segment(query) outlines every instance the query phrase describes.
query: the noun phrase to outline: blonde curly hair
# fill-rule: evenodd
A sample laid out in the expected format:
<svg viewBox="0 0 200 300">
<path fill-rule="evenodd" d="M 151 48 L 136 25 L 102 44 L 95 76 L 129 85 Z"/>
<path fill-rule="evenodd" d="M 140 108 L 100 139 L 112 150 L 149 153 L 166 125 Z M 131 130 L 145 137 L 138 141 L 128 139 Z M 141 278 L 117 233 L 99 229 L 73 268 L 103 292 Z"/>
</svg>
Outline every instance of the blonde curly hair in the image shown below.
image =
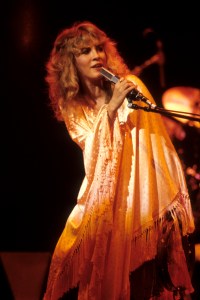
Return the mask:
<svg viewBox="0 0 200 300">
<path fill-rule="evenodd" d="M 54 112 L 55 116 L 58 120 L 62 120 L 61 109 L 65 108 L 66 101 L 73 99 L 81 92 L 74 57 L 80 53 L 80 49 L 86 46 L 88 46 L 98 43 L 102 45 L 106 54 L 107 60 L 107 68 L 113 73 L 120 77 L 128 75 L 130 71 L 116 47 L 116 42 L 107 36 L 105 32 L 89 21 L 75 22 L 72 27 L 62 30 L 58 35 L 54 43 L 49 59 L 46 64 L 47 75 L 46 75 L 45 79 L 48 85 L 50 104 Z"/>
</svg>

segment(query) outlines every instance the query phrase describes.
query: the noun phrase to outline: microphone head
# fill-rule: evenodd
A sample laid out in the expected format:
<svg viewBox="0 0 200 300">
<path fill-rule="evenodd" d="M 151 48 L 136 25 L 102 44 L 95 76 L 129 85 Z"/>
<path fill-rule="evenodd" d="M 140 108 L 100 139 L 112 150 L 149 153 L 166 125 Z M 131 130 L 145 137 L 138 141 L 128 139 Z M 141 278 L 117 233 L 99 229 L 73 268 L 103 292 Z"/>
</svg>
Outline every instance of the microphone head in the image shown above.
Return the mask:
<svg viewBox="0 0 200 300">
<path fill-rule="evenodd" d="M 101 74 L 108 80 L 114 83 L 117 83 L 119 79 L 119 78 L 108 70 L 106 68 L 102 67 L 100 71 Z"/>
</svg>

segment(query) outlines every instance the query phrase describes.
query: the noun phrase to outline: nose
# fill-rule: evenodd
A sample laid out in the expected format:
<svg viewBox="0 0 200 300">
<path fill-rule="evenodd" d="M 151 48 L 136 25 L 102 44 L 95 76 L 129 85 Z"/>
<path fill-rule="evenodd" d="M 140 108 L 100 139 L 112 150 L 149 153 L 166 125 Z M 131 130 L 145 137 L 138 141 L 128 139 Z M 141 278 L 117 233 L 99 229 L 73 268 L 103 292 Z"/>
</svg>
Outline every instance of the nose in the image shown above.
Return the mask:
<svg viewBox="0 0 200 300">
<path fill-rule="evenodd" d="M 100 55 L 99 56 L 99 52 L 95 47 L 91 49 L 93 50 L 91 51 L 93 58 L 99 57 Z"/>
</svg>

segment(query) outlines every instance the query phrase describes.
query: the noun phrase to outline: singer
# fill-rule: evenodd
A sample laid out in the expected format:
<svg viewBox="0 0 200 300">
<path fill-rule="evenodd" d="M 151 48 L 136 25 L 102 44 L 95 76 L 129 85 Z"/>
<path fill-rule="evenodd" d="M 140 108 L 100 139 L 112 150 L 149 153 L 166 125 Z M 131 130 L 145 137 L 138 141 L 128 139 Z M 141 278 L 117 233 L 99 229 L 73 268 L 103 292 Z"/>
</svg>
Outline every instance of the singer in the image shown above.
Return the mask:
<svg viewBox="0 0 200 300">
<path fill-rule="evenodd" d="M 180 300 L 193 292 L 187 261 L 188 252 L 184 248 L 182 241 L 187 241 L 187 237 L 194 231 L 194 223 L 188 191 L 180 160 L 166 131 L 160 115 L 127 108 L 127 95 L 135 88 L 152 103 L 156 104 L 149 90 L 139 78 L 132 74 L 117 49 L 116 42 L 106 35 L 104 31 L 89 21 L 76 23 L 60 32 L 55 41 L 46 65 L 46 79 L 51 107 L 58 121 L 63 122 L 72 139 L 82 150 L 85 176 L 77 194 L 77 201 L 67 219 L 53 252 L 45 293 L 43 299 L 47 300 L 70 299 L 70 292 L 76 288 L 78 300 L 114 300 L 173 299 L 178 295 Z M 107 79 L 100 71 L 105 68 L 117 77 L 116 83 Z"/>
</svg>

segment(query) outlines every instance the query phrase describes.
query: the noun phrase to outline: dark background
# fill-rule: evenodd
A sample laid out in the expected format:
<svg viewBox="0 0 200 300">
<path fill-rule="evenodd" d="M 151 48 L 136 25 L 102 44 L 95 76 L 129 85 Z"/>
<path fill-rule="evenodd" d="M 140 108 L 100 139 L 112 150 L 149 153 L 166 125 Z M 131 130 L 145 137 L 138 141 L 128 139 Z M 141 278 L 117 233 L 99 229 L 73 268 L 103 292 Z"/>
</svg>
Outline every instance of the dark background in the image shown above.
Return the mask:
<svg viewBox="0 0 200 300">
<path fill-rule="evenodd" d="M 165 57 L 164 72 L 166 85 L 163 89 L 160 85 L 158 63 L 144 69 L 140 76 L 152 93 L 157 103 L 162 105 L 162 93 L 171 87 L 186 86 L 200 88 L 200 50 L 199 39 L 200 35 L 199 10 L 194 2 L 178 3 L 166 1 L 159 4 L 141 2 L 113 1 L 46 1 L 23 0 L 13 1 L 9 0 L 4 3 L 1 12 L 2 29 L 1 40 L 1 102 L 3 109 L 1 115 L 2 124 L 1 129 L 1 205 L 0 209 L 1 231 L 0 251 L 52 251 L 63 228 L 70 211 L 76 202 L 76 198 L 83 175 L 82 157 L 78 148 L 70 139 L 63 124 L 56 121 L 49 107 L 48 92 L 44 81 L 45 73 L 45 65 L 56 36 L 60 30 L 79 20 L 90 20 L 103 29 L 112 38 L 117 41 L 119 50 L 130 68 L 140 65 L 158 51 L 154 42 L 159 39 L 162 43 Z M 151 28 L 151 33 L 144 36 L 146 28 Z M 192 145 L 190 145 L 190 156 L 192 156 Z"/>
</svg>

